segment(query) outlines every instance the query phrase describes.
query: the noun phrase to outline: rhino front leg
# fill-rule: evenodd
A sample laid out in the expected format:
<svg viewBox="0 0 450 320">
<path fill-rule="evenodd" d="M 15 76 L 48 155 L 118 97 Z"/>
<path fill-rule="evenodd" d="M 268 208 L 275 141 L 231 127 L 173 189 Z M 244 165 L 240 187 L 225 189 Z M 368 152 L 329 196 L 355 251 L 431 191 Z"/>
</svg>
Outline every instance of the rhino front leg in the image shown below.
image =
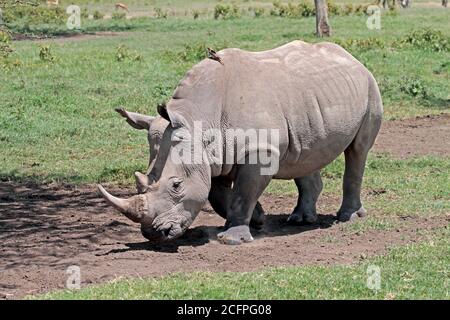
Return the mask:
<svg viewBox="0 0 450 320">
<path fill-rule="evenodd" d="M 232 189 L 228 205 L 227 212 L 226 231 L 218 234 L 218 239 L 221 243 L 228 244 L 240 244 L 243 242 L 249 242 L 253 240 L 249 227 L 250 222 L 258 199 L 271 180 L 271 176 L 261 175 L 261 167 L 257 165 L 242 165 L 239 169 Z"/>
<path fill-rule="evenodd" d="M 232 191 L 231 186 L 233 182 L 228 179 L 222 177 L 212 178 L 211 188 L 208 199 L 212 207 L 222 218 L 227 219 L 227 211 L 229 199 L 231 198 Z M 252 213 L 252 217 L 250 222 L 250 226 L 258 230 L 262 229 L 265 220 L 264 211 L 260 203 L 258 201 Z"/>
<path fill-rule="evenodd" d="M 323 185 L 320 174 L 320 170 L 310 175 L 303 177 L 294 179 L 298 189 L 299 195 L 297 205 L 287 220 L 291 224 L 298 225 L 305 224 L 310 224 L 316 222 L 317 220 L 316 203 L 321 192 L 323 187 Z"/>
</svg>

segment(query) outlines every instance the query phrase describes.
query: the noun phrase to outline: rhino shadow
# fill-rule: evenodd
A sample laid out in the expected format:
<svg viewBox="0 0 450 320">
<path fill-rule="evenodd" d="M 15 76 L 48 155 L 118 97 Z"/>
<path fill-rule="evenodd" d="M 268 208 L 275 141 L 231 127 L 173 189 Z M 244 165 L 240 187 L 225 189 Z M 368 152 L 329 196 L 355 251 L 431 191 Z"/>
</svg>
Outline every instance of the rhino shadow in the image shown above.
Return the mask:
<svg viewBox="0 0 450 320">
<path fill-rule="evenodd" d="M 131 251 L 139 251 L 143 250 L 150 251 L 168 253 L 178 253 L 178 248 L 184 246 L 195 247 L 204 245 L 217 240 L 217 234 L 224 230 L 223 226 L 197 226 L 187 230 L 183 236 L 170 242 L 155 244 L 148 241 L 133 243 L 126 243 L 126 248 L 118 249 L 114 249 L 104 254 L 106 255 Z M 251 231 L 255 240 L 264 238 L 291 235 L 297 234 L 318 229 L 325 229 L 330 227 L 335 224 L 337 220 L 335 214 L 318 214 L 318 222 L 308 225 L 291 225 L 286 222 L 288 214 L 266 214 L 266 218 L 265 227 L 260 231 L 253 229 Z"/>
</svg>

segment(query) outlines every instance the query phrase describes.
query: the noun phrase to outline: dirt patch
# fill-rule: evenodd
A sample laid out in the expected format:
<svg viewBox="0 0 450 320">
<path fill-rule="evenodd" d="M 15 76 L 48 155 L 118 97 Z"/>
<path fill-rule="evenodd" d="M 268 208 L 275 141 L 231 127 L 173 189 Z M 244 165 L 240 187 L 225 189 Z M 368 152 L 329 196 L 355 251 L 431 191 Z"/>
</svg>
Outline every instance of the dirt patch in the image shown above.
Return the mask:
<svg viewBox="0 0 450 320">
<path fill-rule="evenodd" d="M 296 227 L 287 225 L 285 221 L 296 202 L 296 197 L 263 195 L 261 201 L 267 213 L 267 224 L 264 232 L 254 233 L 255 241 L 241 246 L 227 246 L 217 243 L 216 236 L 225 222 L 209 208 L 202 211 L 186 235 L 172 243 L 163 245 L 152 245 L 141 236 L 138 226 L 117 213 L 100 198 L 94 186 L 75 187 L 71 186 L 25 186 L 15 183 L 2 183 L 0 191 L 0 292 L 2 298 L 19 298 L 25 295 L 39 293 L 64 287 L 67 276 L 65 272 L 69 265 L 78 265 L 81 269 L 83 286 L 119 277 L 158 276 L 179 271 L 249 271 L 269 266 L 316 264 L 347 264 L 357 261 L 361 258 L 384 252 L 387 247 L 417 240 L 419 236 L 416 231 L 442 226 L 444 222 L 439 220 L 407 219 L 402 222 L 400 229 L 388 231 L 370 231 L 358 234 L 346 230 L 344 224 L 336 224 L 334 212 L 338 206 L 339 200 L 323 195 L 320 201 L 320 212 L 324 212 L 315 226 Z M 120 190 L 112 187 L 114 193 L 124 196 L 132 194 L 135 190 Z"/>
<path fill-rule="evenodd" d="M 403 159 L 418 156 L 428 155 L 441 156 L 450 156 L 450 113 L 438 115 L 432 115 L 403 120 L 389 121 L 384 121 L 381 130 L 374 147 L 375 152 L 385 152 L 395 157 Z"/>
<path fill-rule="evenodd" d="M 109 32 L 105 31 L 105 32 L 81 33 L 71 33 L 54 36 L 38 35 L 29 35 L 17 33 L 12 33 L 12 37 L 14 41 L 22 41 L 26 40 L 41 41 L 46 41 L 51 40 L 56 42 L 77 41 L 96 39 L 104 37 L 111 37 L 124 35 L 128 35 L 130 32 Z"/>
</svg>

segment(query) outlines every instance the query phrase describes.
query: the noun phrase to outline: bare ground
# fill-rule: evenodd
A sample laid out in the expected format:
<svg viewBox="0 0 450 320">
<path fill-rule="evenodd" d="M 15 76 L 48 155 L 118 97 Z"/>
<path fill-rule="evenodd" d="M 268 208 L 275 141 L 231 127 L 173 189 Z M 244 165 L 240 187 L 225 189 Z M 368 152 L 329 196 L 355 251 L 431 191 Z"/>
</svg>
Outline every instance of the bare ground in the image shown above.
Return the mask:
<svg viewBox="0 0 450 320">
<path fill-rule="evenodd" d="M 381 130 L 374 147 L 375 152 L 386 152 L 397 158 L 403 159 L 418 156 L 428 155 L 439 156 L 450 156 L 450 113 L 444 113 L 439 115 L 430 115 L 403 120 L 389 121 L 384 121 Z"/>
<path fill-rule="evenodd" d="M 158 276 L 173 272 L 206 270 L 215 271 L 249 271 L 269 266 L 277 266 L 315 264 L 329 265 L 354 263 L 366 257 L 383 253 L 389 247 L 420 240 L 419 230 L 430 230 L 449 223 L 450 216 L 433 219 L 407 217 L 400 220 L 398 229 L 386 230 L 371 230 L 361 233 L 352 232 L 342 224 L 335 224 L 335 212 L 341 200 L 324 194 L 319 201 L 320 220 L 316 225 L 298 227 L 286 225 L 285 221 L 295 204 L 297 198 L 290 196 L 264 195 L 261 201 L 267 213 L 266 227 L 263 232 L 255 233 L 255 242 L 239 246 L 227 246 L 217 243 L 216 236 L 225 221 L 207 207 L 203 210 L 191 228 L 182 238 L 164 245 L 151 245 L 141 236 L 138 226 L 115 212 L 101 200 L 94 186 L 44 185 L 25 185 L 13 182 L 1 182 L 0 190 L 0 298 L 20 298 L 28 294 L 36 294 L 64 287 L 67 276 L 65 272 L 69 265 L 81 266 L 82 285 L 103 282 L 117 277 Z M 399 158 L 425 154 L 433 154 L 446 156 L 450 154 L 449 115 L 443 115 L 384 123 L 376 148 L 376 152 L 387 152 Z M 135 191 L 110 187 L 113 193 L 124 196 L 131 195 Z M 378 195 L 368 193 L 365 200 Z M 371 212 L 374 216 L 380 213 Z"/>
</svg>

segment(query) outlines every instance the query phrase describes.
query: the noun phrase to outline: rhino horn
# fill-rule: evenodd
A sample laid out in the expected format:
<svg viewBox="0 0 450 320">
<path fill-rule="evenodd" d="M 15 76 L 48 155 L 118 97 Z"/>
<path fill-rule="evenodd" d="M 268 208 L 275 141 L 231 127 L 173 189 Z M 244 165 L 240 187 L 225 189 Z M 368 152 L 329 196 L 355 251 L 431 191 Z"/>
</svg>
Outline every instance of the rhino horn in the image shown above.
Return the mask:
<svg viewBox="0 0 450 320">
<path fill-rule="evenodd" d="M 135 172 L 134 175 L 135 175 L 136 183 L 137 188 L 139 193 L 143 193 L 146 192 L 149 186 L 149 180 L 148 176 L 139 172 Z"/>
<path fill-rule="evenodd" d="M 131 220 L 135 222 L 141 222 L 141 221 L 146 210 L 146 199 L 143 195 L 134 196 L 128 199 L 122 199 L 114 196 L 110 194 L 100 185 L 98 185 L 98 189 L 107 202 Z"/>
</svg>

